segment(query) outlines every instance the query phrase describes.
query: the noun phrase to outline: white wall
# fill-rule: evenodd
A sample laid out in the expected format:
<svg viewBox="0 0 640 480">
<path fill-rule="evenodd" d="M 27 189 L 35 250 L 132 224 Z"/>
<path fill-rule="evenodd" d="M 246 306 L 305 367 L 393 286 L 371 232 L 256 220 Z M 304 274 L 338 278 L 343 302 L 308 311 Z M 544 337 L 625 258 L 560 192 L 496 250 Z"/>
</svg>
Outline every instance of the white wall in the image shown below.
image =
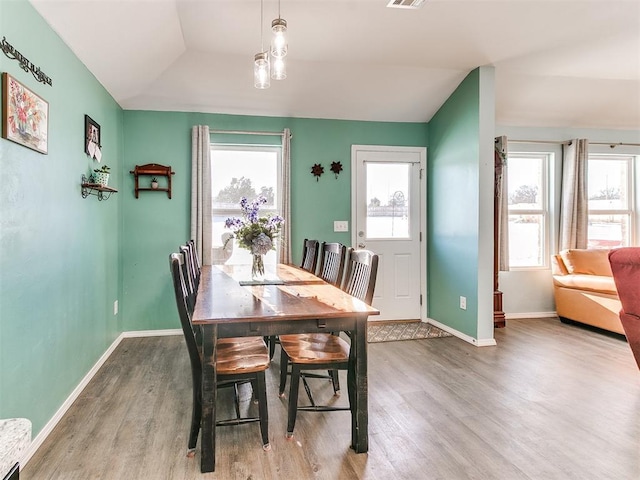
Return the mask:
<svg viewBox="0 0 640 480">
<path fill-rule="evenodd" d="M 555 154 L 550 170 L 551 189 L 550 194 L 551 227 L 550 238 L 550 254 L 556 253 L 559 221 L 560 190 L 562 166 L 562 151 L 560 143 L 575 138 L 586 138 L 592 143 L 603 142 L 610 143 L 633 143 L 640 144 L 640 131 L 557 128 L 549 128 L 496 126 L 496 135 L 506 135 L 508 139 L 517 140 L 548 141 L 559 142 L 555 144 L 515 143 L 509 145 L 509 151 L 530 152 L 547 152 Z M 517 270 L 500 273 L 499 287 L 503 294 L 503 308 L 507 318 L 518 318 L 551 315 L 555 313 L 551 272 L 550 268 L 531 270 Z M 606 145 L 596 145 L 590 144 L 589 151 L 593 153 L 619 153 L 640 155 L 640 146 L 618 146 L 613 149 Z M 635 192 L 636 196 L 636 241 L 640 240 L 640 167 L 640 163 L 636 162 Z"/>
</svg>

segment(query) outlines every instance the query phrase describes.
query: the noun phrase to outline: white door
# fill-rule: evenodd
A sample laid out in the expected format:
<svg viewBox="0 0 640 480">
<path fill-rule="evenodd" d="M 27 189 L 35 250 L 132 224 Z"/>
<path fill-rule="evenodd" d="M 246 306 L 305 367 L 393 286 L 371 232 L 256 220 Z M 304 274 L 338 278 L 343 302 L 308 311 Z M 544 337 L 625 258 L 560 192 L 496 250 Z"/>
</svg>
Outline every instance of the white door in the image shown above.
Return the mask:
<svg viewBox="0 0 640 480">
<path fill-rule="evenodd" d="M 373 251 L 379 255 L 379 266 L 373 305 L 380 310 L 381 315 L 371 320 L 413 320 L 422 318 L 421 297 L 426 285 L 426 268 L 423 256 L 422 230 L 426 222 L 424 187 L 426 183 L 423 178 L 426 159 L 426 149 L 421 147 L 390 147 L 353 145 L 352 150 L 352 245 L 356 248 L 365 248 Z"/>
</svg>

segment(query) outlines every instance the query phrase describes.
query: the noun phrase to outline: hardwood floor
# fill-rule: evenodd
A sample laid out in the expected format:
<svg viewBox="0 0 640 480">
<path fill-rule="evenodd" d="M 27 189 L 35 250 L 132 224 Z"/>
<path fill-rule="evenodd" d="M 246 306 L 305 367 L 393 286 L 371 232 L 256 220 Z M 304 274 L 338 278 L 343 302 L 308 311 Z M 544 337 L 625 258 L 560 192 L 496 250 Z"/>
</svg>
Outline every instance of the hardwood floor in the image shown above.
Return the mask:
<svg viewBox="0 0 640 480">
<path fill-rule="evenodd" d="M 294 440 L 286 441 L 286 400 L 277 396 L 278 353 L 268 376 L 271 452 L 262 451 L 258 424 L 219 428 L 216 473 L 200 474 L 200 442 L 194 459 L 185 457 L 191 406 L 191 384 L 187 353 L 182 337 L 125 338 L 21 473 L 22 480 L 73 479 L 328 479 L 561 479 L 636 480 L 640 478 L 640 374 L 625 340 L 552 319 L 509 320 L 505 329 L 496 330 L 497 347 L 477 348 L 454 337 L 369 344 L 370 453 L 357 455 L 350 450 L 349 412 L 299 413 Z M 319 379 L 311 382 L 317 400 L 333 401 L 330 382 Z M 249 389 L 241 390 L 242 408 L 252 408 Z M 228 400 L 229 392 L 221 392 L 221 401 Z M 337 402 L 347 402 L 346 390 Z M 346 378 L 340 380 L 346 389 Z"/>
</svg>

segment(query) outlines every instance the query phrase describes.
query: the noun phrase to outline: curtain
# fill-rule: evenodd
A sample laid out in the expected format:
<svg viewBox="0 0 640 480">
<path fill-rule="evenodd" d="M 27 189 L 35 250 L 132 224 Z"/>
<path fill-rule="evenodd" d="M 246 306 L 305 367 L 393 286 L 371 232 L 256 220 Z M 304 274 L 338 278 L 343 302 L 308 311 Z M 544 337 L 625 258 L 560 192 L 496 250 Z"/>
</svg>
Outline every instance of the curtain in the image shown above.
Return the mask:
<svg viewBox="0 0 640 480">
<path fill-rule="evenodd" d="M 507 156 L 508 152 L 506 136 L 502 136 L 495 139 L 494 159 L 495 167 L 495 200 L 496 204 L 495 213 L 495 221 L 497 224 L 497 263 L 498 271 L 509 271 L 509 247 L 508 224 L 508 185 Z"/>
<path fill-rule="evenodd" d="M 563 147 L 562 189 L 561 198 L 560 225 L 560 250 L 572 248 L 587 248 L 588 207 L 587 186 L 588 139 L 575 139 Z"/>
<path fill-rule="evenodd" d="M 281 233 L 280 249 L 279 262 L 288 264 L 292 263 L 291 252 L 291 215 L 290 192 L 290 142 L 291 136 L 290 129 L 285 128 L 282 137 L 282 190 L 280 210 L 285 221 Z"/>
<path fill-rule="evenodd" d="M 208 126 L 197 125 L 192 128 L 192 164 L 191 187 L 191 238 L 195 243 L 201 265 L 210 265 L 212 261 L 212 217 L 211 184 L 210 137 Z"/>
</svg>

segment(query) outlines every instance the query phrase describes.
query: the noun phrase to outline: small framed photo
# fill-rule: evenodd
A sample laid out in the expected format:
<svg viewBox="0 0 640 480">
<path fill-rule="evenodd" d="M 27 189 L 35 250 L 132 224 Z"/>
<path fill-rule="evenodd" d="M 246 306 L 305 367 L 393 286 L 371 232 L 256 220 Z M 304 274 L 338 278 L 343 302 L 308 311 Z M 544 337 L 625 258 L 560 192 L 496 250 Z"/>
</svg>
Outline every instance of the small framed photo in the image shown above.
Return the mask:
<svg viewBox="0 0 640 480">
<path fill-rule="evenodd" d="M 44 154 L 48 154 L 48 123 L 49 103 L 7 73 L 2 73 L 2 137 Z"/>
<path fill-rule="evenodd" d="M 90 157 L 97 160 L 99 162 L 101 158 L 101 140 L 100 125 L 87 115 L 85 115 L 85 153 Z"/>
</svg>

